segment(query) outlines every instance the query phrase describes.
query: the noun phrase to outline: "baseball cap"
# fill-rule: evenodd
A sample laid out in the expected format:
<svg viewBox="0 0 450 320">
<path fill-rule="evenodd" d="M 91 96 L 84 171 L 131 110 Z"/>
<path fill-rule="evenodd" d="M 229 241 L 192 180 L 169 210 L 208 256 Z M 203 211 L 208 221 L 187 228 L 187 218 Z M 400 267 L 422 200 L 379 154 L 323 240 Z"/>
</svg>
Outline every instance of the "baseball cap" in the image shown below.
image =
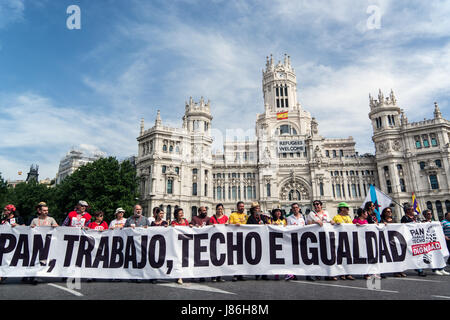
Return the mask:
<svg viewBox="0 0 450 320">
<path fill-rule="evenodd" d="M 341 207 L 349 208 L 349 205 L 345 202 L 341 202 L 338 204 L 338 208 L 343 208 Z"/>
<path fill-rule="evenodd" d="M 5 208 L 6 210 L 14 212 L 15 210 L 16 212 L 16 207 L 14 205 L 10 204 L 8 205 L 6 205 Z"/>
<path fill-rule="evenodd" d="M 87 202 L 83 200 L 80 200 L 78 203 L 79 205 L 88 207 L 89 206 Z"/>
</svg>

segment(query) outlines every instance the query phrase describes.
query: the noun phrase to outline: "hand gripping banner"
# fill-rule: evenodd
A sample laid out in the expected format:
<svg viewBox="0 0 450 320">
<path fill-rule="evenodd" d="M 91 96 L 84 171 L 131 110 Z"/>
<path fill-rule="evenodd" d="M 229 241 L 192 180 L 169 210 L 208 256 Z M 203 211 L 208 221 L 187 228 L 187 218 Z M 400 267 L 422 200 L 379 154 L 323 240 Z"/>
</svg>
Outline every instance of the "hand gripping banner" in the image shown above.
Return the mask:
<svg viewBox="0 0 450 320">
<path fill-rule="evenodd" d="M 349 274 L 357 275 L 399 272 L 409 269 L 440 268 L 445 266 L 449 255 L 441 225 L 437 222 L 432 223 L 373 225 L 305 226 L 284 226 L 217 225 L 198 228 L 182 227 L 158 227 L 100 231 L 68 227 L 46 227 L 0 226 L 0 277 L 54 277 L 120 279 L 154 279 L 191 278 L 239 275 L 280 275 L 284 274 L 330 276 Z"/>
</svg>

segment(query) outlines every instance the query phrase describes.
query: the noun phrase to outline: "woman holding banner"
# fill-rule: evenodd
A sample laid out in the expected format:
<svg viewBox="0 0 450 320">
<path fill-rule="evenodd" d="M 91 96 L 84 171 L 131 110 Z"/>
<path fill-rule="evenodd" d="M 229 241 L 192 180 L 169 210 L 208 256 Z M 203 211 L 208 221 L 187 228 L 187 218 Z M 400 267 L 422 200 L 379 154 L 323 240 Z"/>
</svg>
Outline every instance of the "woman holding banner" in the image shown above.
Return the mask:
<svg viewBox="0 0 450 320">
<path fill-rule="evenodd" d="M 171 226 L 175 227 L 178 226 L 190 226 L 190 225 L 187 219 L 184 218 L 184 213 L 182 208 L 176 208 L 174 212 L 174 217 L 175 219 L 171 222 Z M 184 279 L 180 278 L 178 280 L 177 278 L 177 283 L 181 285 L 183 284 L 183 280 Z"/>
<path fill-rule="evenodd" d="M 220 203 L 216 205 L 216 214 L 212 216 L 211 217 L 208 222 L 208 225 L 225 224 L 229 223 L 228 222 L 228 218 L 224 213 L 224 207 L 222 203 Z M 217 276 L 212 278 L 212 282 L 222 282 L 226 281 L 220 276 Z"/>
</svg>

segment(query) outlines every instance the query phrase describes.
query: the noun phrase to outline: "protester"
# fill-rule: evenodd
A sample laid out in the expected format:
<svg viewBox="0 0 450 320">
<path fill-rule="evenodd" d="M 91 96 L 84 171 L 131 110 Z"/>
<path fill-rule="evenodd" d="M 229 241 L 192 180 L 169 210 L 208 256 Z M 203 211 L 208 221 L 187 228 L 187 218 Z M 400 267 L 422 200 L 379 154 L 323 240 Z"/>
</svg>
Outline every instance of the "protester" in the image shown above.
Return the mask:
<svg viewBox="0 0 450 320">
<path fill-rule="evenodd" d="M 7 205 L 6 205 L 3 211 L 2 219 L 1 220 L 1 224 L 5 224 L 6 223 L 10 225 L 12 227 L 14 227 L 18 225 L 25 225 L 21 216 L 20 217 L 16 208 L 13 204 L 9 204 Z"/>
<path fill-rule="evenodd" d="M 250 215 L 247 220 L 246 224 L 256 224 L 261 225 L 266 224 L 266 220 L 265 216 L 261 214 L 260 205 L 257 203 L 259 202 L 254 202 L 251 204 L 250 211 Z"/>
<path fill-rule="evenodd" d="M 293 225 L 300 226 L 304 226 L 306 225 L 305 221 L 298 203 L 294 203 L 292 204 L 291 205 L 291 210 L 292 214 L 287 217 L 287 224 L 288 226 Z M 285 280 L 287 281 L 292 280 L 297 280 L 297 279 L 296 275 L 290 274 L 289 274 L 285 276 Z M 310 280 L 313 278 L 307 278 Z"/>
<path fill-rule="evenodd" d="M 278 208 L 271 210 L 271 217 L 268 221 L 268 224 L 277 225 L 287 226 L 287 222 L 286 220 L 282 215 L 282 213 L 280 209 Z"/>
<path fill-rule="evenodd" d="M 163 219 L 165 214 L 163 210 L 162 211 L 159 207 L 155 207 L 153 210 L 153 221 L 151 222 L 151 226 L 162 226 L 166 227 L 168 226 L 168 222 L 167 221 Z"/>
<path fill-rule="evenodd" d="M 216 214 L 212 216 L 211 217 L 208 222 L 208 224 L 227 224 L 228 222 L 228 215 L 227 217 L 224 213 L 224 208 L 223 204 L 220 203 L 216 205 Z"/>
<path fill-rule="evenodd" d="M 237 211 L 231 213 L 229 219 L 229 224 L 237 225 L 238 226 L 242 224 L 246 224 L 248 217 L 248 215 L 243 211 L 245 211 L 245 207 L 244 202 L 240 201 L 236 203 L 236 209 Z"/>
<path fill-rule="evenodd" d="M 443 228 L 444 234 L 446 241 L 447 247 L 450 251 L 450 212 L 445 213 L 445 217 L 442 221 L 441 223 Z M 446 264 L 450 264 L 450 256 L 449 258 Z"/>
<path fill-rule="evenodd" d="M 306 222 L 308 225 L 313 224 L 317 224 L 322 227 L 324 223 L 328 223 L 335 224 L 331 220 L 327 211 L 322 208 L 323 203 L 319 200 L 315 200 L 314 199 L 313 204 L 314 209 L 309 212 L 306 217 Z"/>
<path fill-rule="evenodd" d="M 204 206 L 202 206 L 197 209 L 198 215 L 193 217 L 190 224 L 194 227 L 201 227 L 206 226 L 210 218 L 207 214 L 207 208 Z M 206 279 L 204 277 L 200 277 L 202 278 L 199 278 L 199 282 L 205 282 Z"/>
<path fill-rule="evenodd" d="M 104 217 L 104 213 L 102 211 L 98 211 L 93 214 L 94 220 L 93 222 L 89 223 L 88 228 L 91 229 L 99 231 L 103 231 L 108 229 L 108 225 L 104 220 L 103 222 Z"/>
<path fill-rule="evenodd" d="M 282 226 L 286 226 L 287 224 L 286 219 L 283 217 L 281 209 L 277 208 L 276 208 L 271 211 L 271 217 L 267 222 L 268 224 Z M 279 280 L 279 276 L 277 273 L 274 277 L 275 280 Z"/>
<path fill-rule="evenodd" d="M 427 209 L 422 212 L 423 218 L 422 222 L 431 222 L 433 221 L 432 217 L 433 218 L 431 210 L 430 210 Z"/>
<path fill-rule="evenodd" d="M 146 228 L 150 225 L 149 221 L 146 217 L 142 215 L 142 208 L 140 205 L 136 204 L 134 207 L 134 214 L 126 220 L 124 227 L 129 227 L 133 228 L 138 227 L 142 227 Z"/>
<path fill-rule="evenodd" d="M 336 224 L 338 225 L 343 224 L 352 224 L 352 221 L 349 215 L 349 208 L 348 204 L 344 202 L 340 202 L 338 205 L 338 211 L 337 215 L 334 216 L 332 220 Z M 349 279 L 347 280 L 352 280 L 356 279 L 353 276 L 349 275 L 341 275 L 340 278 L 342 280 Z M 332 281 L 333 280 L 337 279 L 335 277 L 331 277 Z"/>
<path fill-rule="evenodd" d="M 368 224 L 368 223 L 367 219 L 368 215 L 367 211 L 363 210 L 362 208 L 358 208 L 357 211 L 357 218 L 356 216 L 353 220 L 353 224 L 360 226 Z"/>
<path fill-rule="evenodd" d="M 198 215 L 193 217 L 192 216 L 191 225 L 193 225 L 195 227 L 199 227 L 206 226 L 208 222 L 210 219 L 207 214 L 207 210 L 205 206 L 202 206 L 198 208 Z"/>
<path fill-rule="evenodd" d="M 364 211 L 366 211 L 368 215 L 367 220 L 369 224 L 378 224 L 378 219 L 376 215 L 375 208 L 376 210 L 375 204 L 371 201 L 367 201 L 369 202 L 366 202 L 364 207 Z"/>
<path fill-rule="evenodd" d="M 384 208 L 381 214 L 381 222 L 385 224 L 386 225 L 391 223 L 395 223 L 394 218 L 393 220 L 392 209 L 389 207 L 385 207 L 387 208 Z M 407 277 L 407 275 L 403 272 L 397 272 L 393 274 L 396 277 Z M 386 276 L 386 274 L 381 274 L 382 277 Z"/>
<path fill-rule="evenodd" d="M 254 202 L 251 204 L 250 211 L 250 215 L 247 220 L 246 224 L 249 225 L 262 225 L 266 224 L 266 221 L 265 216 L 262 215 L 260 210 L 260 206 L 258 202 Z M 261 278 L 264 280 L 268 280 L 268 279 L 266 275 L 255 275 L 255 280 L 259 280 Z"/>
<path fill-rule="evenodd" d="M 303 216 L 300 208 L 298 203 L 294 203 L 291 205 L 291 209 L 292 213 L 291 215 L 287 217 L 287 225 L 291 225 L 304 226 L 306 225 L 305 220 Z"/>
<path fill-rule="evenodd" d="M 187 219 L 184 218 L 184 213 L 182 208 L 176 208 L 174 212 L 174 217 L 175 219 L 171 222 L 171 226 L 175 227 L 178 226 L 190 226 L 190 225 Z M 178 280 L 177 278 L 177 283 L 181 285 L 183 284 L 183 280 L 184 279 L 180 278 Z"/>
<path fill-rule="evenodd" d="M 37 207 L 38 217 L 33 219 L 30 224 L 30 227 L 43 226 L 48 226 L 57 227 L 58 225 L 55 219 L 51 217 L 48 216 L 49 211 L 47 206 L 45 202 L 40 202 Z"/>
<path fill-rule="evenodd" d="M 89 206 L 87 202 L 83 200 L 80 200 L 74 210 L 70 212 L 62 224 L 62 226 L 79 227 L 83 228 L 87 228 L 89 224 L 92 217 L 87 211 L 86 211 Z"/>
<path fill-rule="evenodd" d="M 121 229 L 123 228 L 125 224 L 127 219 L 125 218 L 124 217 L 125 211 L 123 208 L 119 207 L 120 208 L 117 208 L 115 212 L 115 216 L 116 218 L 110 222 L 109 229 Z"/>
<path fill-rule="evenodd" d="M 424 223 L 429 223 L 433 222 L 433 218 L 432 211 L 428 209 L 427 209 L 423 211 L 422 214 L 424 218 L 422 221 Z M 450 275 L 444 268 L 436 268 L 431 271 L 436 275 L 441 275 L 439 276 L 446 275 Z"/>
<path fill-rule="evenodd" d="M 412 206 L 408 203 L 406 203 L 403 207 L 404 212 L 405 214 L 401 219 L 401 223 L 417 223 L 419 222 L 414 212 L 414 210 Z M 419 276 L 425 277 L 426 275 L 426 273 L 422 270 L 424 269 L 416 269 L 415 271 L 417 272 Z"/>
<path fill-rule="evenodd" d="M 248 217 L 246 213 L 245 215 L 245 207 L 244 202 L 240 201 L 236 203 L 236 212 L 232 212 L 230 215 L 229 220 L 229 224 L 238 226 L 242 224 L 246 224 Z M 245 281 L 244 277 L 241 275 L 236 275 L 231 278 L 233 282 L 238 280 L 241 281 Z"/>
<path fill-rule="evenodd" d="M 387 207 L 383 209 L 381 215 L 381 222 L 385 223 L 383 224 L 393 223 L 395 222 L 393 218 L 393 216 L 392 209 L 389 207 Z"/>
</svg>

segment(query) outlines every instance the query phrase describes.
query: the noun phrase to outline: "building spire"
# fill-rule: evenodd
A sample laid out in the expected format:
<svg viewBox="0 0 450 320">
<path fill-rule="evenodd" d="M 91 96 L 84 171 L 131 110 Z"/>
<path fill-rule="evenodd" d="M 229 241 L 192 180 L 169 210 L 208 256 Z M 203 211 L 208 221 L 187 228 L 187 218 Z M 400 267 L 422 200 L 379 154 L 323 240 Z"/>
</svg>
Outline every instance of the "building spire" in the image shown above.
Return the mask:
<svg viewBox="0 0 450 320">
<path fill-rule="evenodd" d="M 140 135 L 143 135 L 144 131 L 144 118 L 141 118 L 140 127 Z"/>
<path fill-rule="evenodd" d="M 161 126 L 162 121 L 161 118 L 160 114 L 160 110 L 157 110 L 157 116 L 155 122 L 155 126 Z"/>
<path fill-rule="evenodd" d="M 434 112 L 434 118 L 437 119 L 441 119 L 442 117 L 442 115 L 439 107 L 437 102 L 434 102 L 435 107 Z"/>
</svg>

